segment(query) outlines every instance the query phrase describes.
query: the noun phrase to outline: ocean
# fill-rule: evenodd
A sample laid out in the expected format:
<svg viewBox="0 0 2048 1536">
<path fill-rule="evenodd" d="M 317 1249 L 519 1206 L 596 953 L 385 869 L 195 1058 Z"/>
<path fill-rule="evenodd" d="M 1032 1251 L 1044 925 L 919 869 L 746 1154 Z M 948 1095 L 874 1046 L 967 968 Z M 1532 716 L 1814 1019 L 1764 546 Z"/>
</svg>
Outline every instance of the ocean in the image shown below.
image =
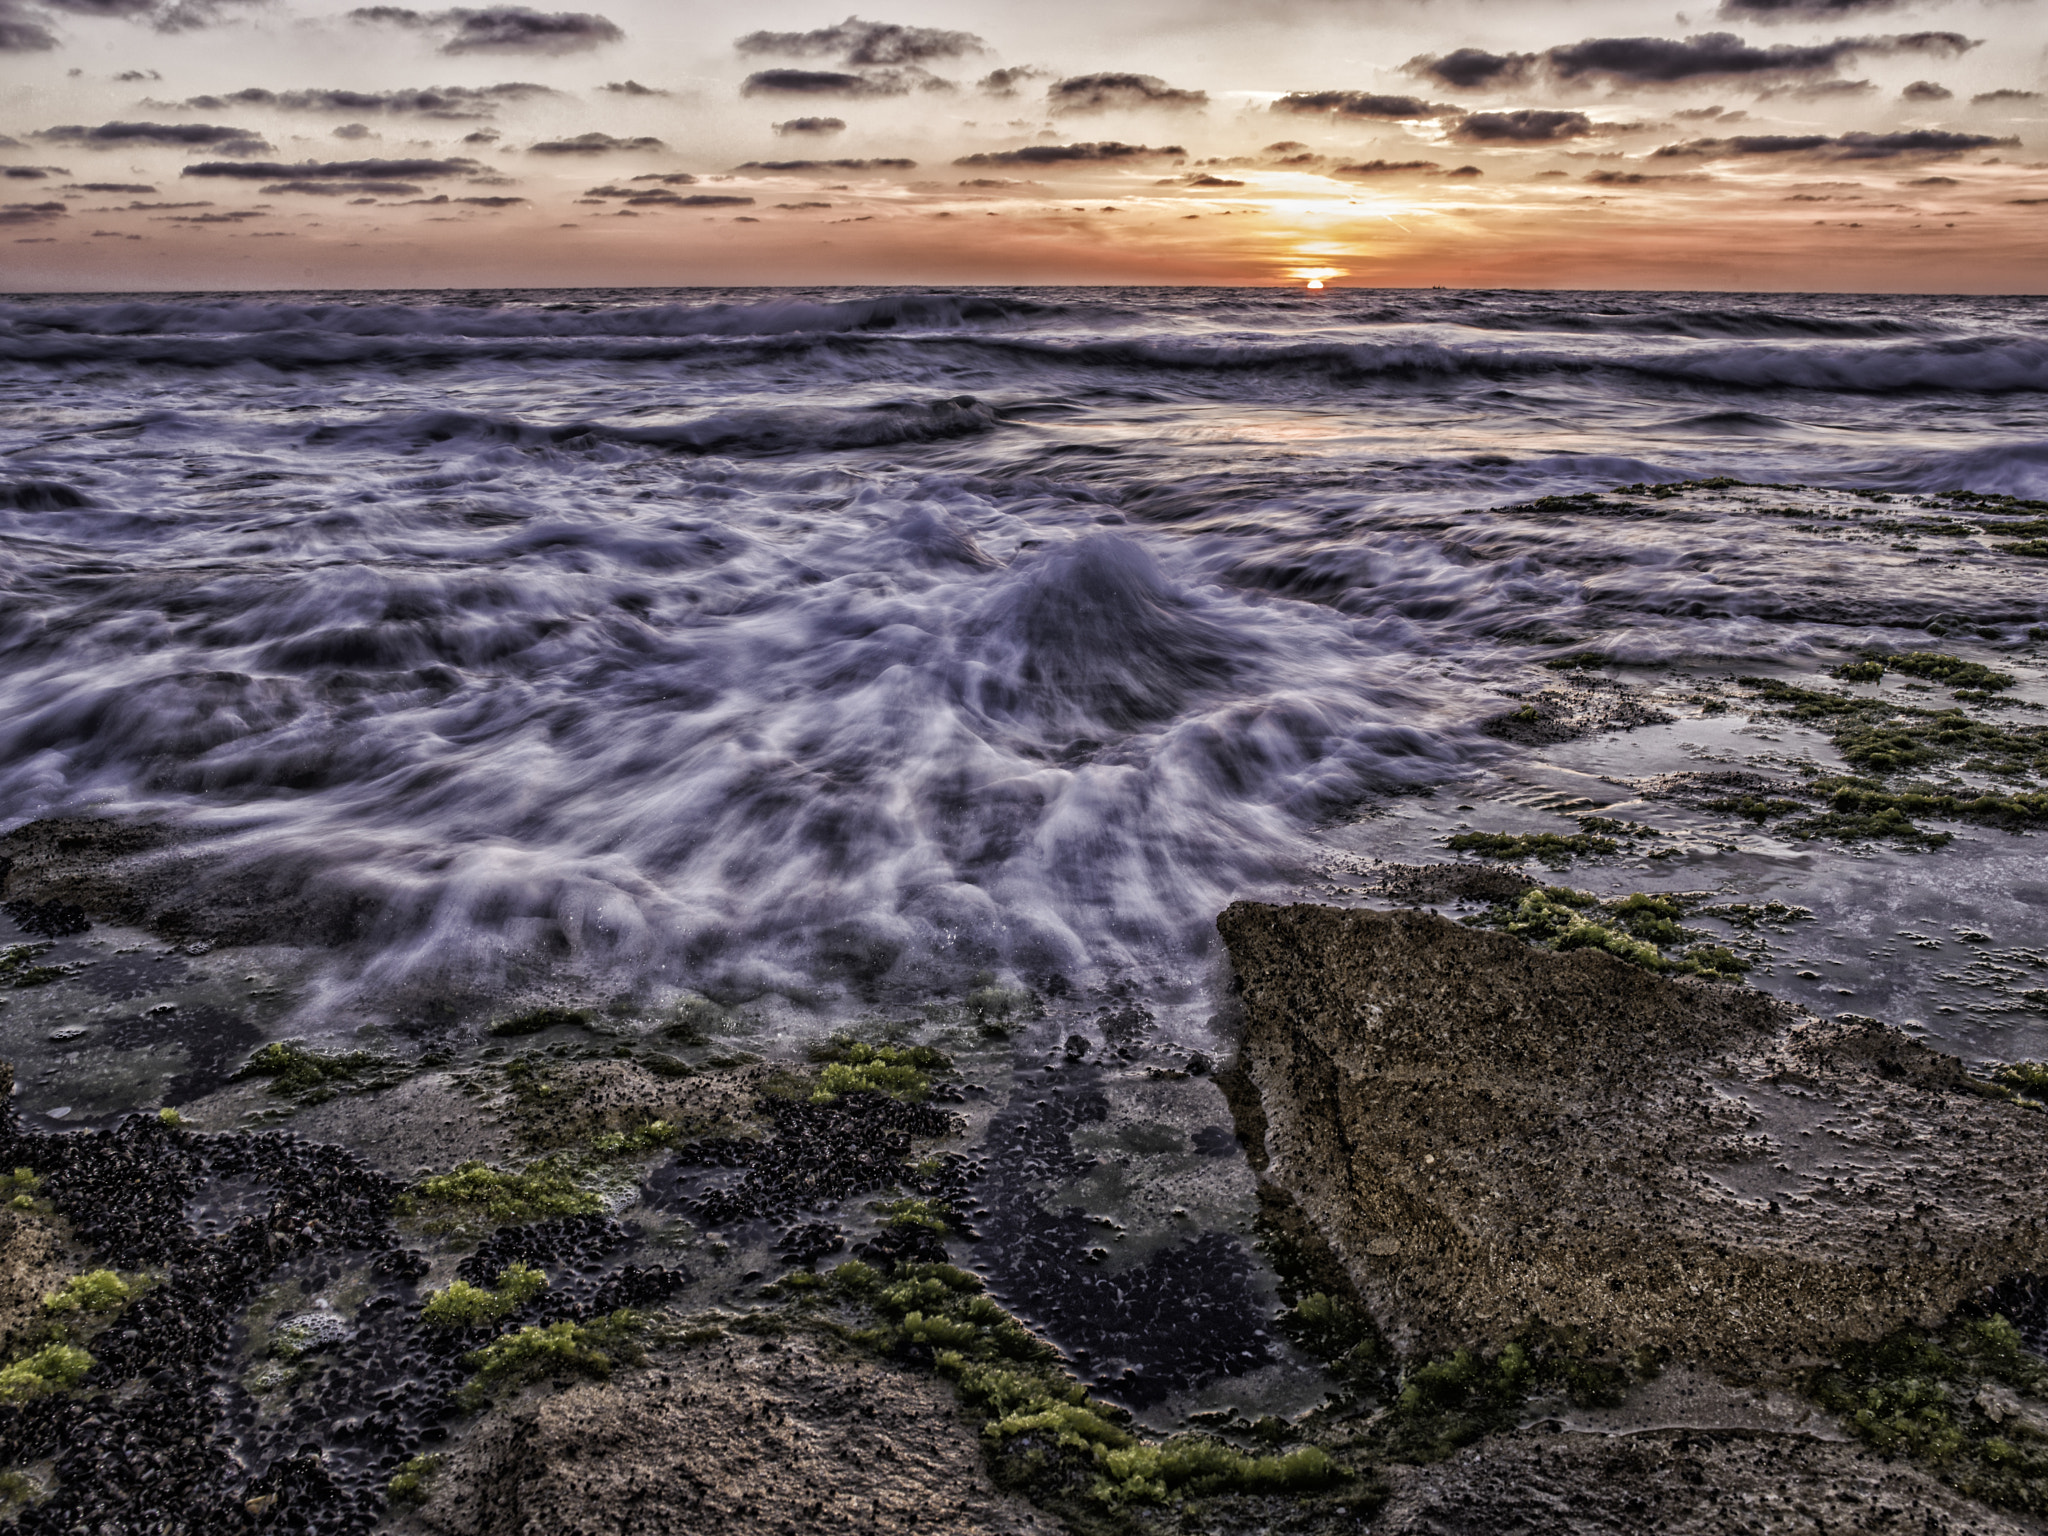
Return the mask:
<svg viewBox="0 0 2048 1536">
<path fill-rule="evenodd" d="M 992 1097 L 976 1132 L 1040 1181 L 989 1241 L 1006 1298 L 1078 1349 L 1107 1299 L 1048 1281 L 1090 1237 L 1046 1191 L 1123 1222 L 1164 1298 L 1221 1275 L 1219 1355 L 1179 1367 L 1163 1301 L 1090 1357 L 1143 1408 L 1274 1366 L 1249 1239 L 1255 1196 L 1206 1072 L 1229 1056 L 1228 975 L 1214 920 L 1232 900 L 1371 901 L 1391 870 L 1489 852 L 1576 890 L 1686 892 L 1705 934 L 1748 955 L 1748 981 L 1818 1010 L 1880 1016 L 1978 1062 L 2048 1055 L 2048 962 L 2037 941 L 2048 876 L 2030 813 L 1913 811 L 1913 835 L 1790 821 L 1801 784 L 1890 771 L 1791 694 L 1866 656 L 1943 654 L 2008 680 L 1987 690 L 1893 669 L 1856 696 L 2010 727 L 1991 757 L 1925 757 L 1949 795 L 2040 794 L 2048 565 L 2026 551 L 2048 502 L 2048 302 L 1777 294 L 1035 289 L 12 296 L 0 309 L 0 826 L 91 815 L 158 830 L 199 857 L 176 874 L 185 906 L 259 912 L 230 966 L 204 939 L 164 951 L 178 983 L 87 986 L 107 957 L 75 937 L 31 958 L 82 967 L 79 984 L 13 992 L 0 1022 L 25 1112 L 79 1125 L 217 1089 L 246 1050 L 280 1037 L 397 1053 L 473 1051 L 488 1020 L 543 1003 L 623 1021 L 690 1015 L 716 1047 L 769 1056 L 839 1028 L 955 1043 Z M 1579 837 L 1552 857 L 1454 838 Z M 1088 1077 L 1051 1107 L 1028 1086 L 1049 1071 Z M 1286 1406 L 1308 1378 L 1280 1372 L 1261 1401 Z M 204 1005 L 212 1056 L 175 1024 Z M 1131 1125 L 1172 1123 L 1184 1139 L 1150 1146 Z"/>
</svg>

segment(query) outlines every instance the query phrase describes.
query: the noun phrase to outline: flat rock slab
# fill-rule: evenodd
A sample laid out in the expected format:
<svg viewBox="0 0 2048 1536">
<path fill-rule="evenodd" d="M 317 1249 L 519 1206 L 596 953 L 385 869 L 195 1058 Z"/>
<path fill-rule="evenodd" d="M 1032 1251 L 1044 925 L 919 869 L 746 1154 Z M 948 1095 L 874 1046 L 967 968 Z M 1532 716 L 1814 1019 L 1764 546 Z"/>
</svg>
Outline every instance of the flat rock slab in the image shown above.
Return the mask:
<svg viewBox="0 0 2048 1536">
<path fill-rule="evenodd" d="M 732 1337 L 612 1381 L 538 1394 L 495 1410 L 449 1459 L 425 1505 L 398 1528 L 440 1536 L 670 1536 L 686 1532 L 736 1536 L 845 1531 L 926 1531 L 955 1536 L 1058 1536 L 1059 1524 L 998 1490 L 990 1481 L 976 1436 L 961 1418 L 948 1387 L 925 1378 L 822 1349 L 810 1341 Z"/>
<path fill-rule="evenodd" d="M 1910 1323 L 1935 1323 L 1988 1284 L 2048 1268 L 2048 1117 L 1986 1093 L 1956 1063 L 1871 1020 L 1819 1020 L 1745 987 L 1666 979 L 1592 949 L 1557 954 L 1428 914 L 1237 903 L 1218 918 L 1243 990 L 1241 1127 L 1268 1180 L 1296 1200 L 1390 1333 L 1407 1343 L 1504 1341 L 1532 1325 L 1572 1329 L 1592 1349 L 1664 1346 L 1681 1358 L 1731 1365 L 1814 1357 Z"/>
<path fill-rule="evenodd" d="M 1622 1436 L 1523 1431 L 1495 1436 L 1432 1467 L 1392 1469 L 1393 1495 L 1372 1524 L 1377 1536 L 1717 1536 L 1783 1531 L 1819 1536 L 1885 1531 L 1964 1536 L 2039 1536 L 2035 1521 L 1975 1505 L 1909 1463 L 1887 1461 L 1863 1447 L 1788 1436 L 1709 1437 L 1680 1430 Z"/>
</svg>

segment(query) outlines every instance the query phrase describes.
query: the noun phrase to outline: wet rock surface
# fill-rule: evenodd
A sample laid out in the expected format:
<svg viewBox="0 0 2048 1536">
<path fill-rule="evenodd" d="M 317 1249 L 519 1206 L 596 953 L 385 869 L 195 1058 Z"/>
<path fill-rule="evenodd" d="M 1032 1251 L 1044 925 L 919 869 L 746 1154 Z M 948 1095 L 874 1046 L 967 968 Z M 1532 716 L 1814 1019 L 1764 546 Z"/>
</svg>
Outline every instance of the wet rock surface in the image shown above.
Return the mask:
<svg viewBox="0 0 2048 1536">
<path fill-rule="evenodd" d="M 1679 1429 L 1631 1435 L 1559 1434 L 1533 1429 L 1498 1435 L 1433 1466 L 1395 1470 L 1393 1495 L 1372 1526 L 1382 1536 L 1634 1536 L 1651 1530 L 1675 1536 L 1716 1536 L 1782 1530 L 1833 1536 L 1872 1531 L 1937 1532 L 1944 1536 L 2019 1536 L 2041 1529 L 2034 1521 L 1977 1506 L 1913 1466 L 1880 1457 L 1863 1447 L 1763 1433 L 1711 1436 Z"/>
<path fill-rule="evenodd" d="M 2048 1222 L 2026 1191 L 2048 1187 L 2048 1145 L 2036 1112 L 1986 1095 L 1955 1062 L 1870 1019 L 1819 1020 L 1743 988 L 1660 978 L 1594 951 L 1550 954 L 1428 914 L 1238 904 L 1218 919 L 1242 984 L 1245 1025 L 1241 1126 L 1262 1140 L 1266 1178 L 1298 1201 L 1384 1327 L 1418 1341 L 1504 1340 L 1533 1324 L 1566 1329 L 1598 1349 L 1658 1348 L 1683 1358 L 1738 1364 L 1808 1357 L 1912 1323 L 1932 1323 L 2003 1279 L 2048 1267 Z"/>
<path fill-rule="evenodd" d="M 734 1534 L 858 1530 L 945 1532 L 952 1536 L 1050 1536 L 1061 1526 L 992 1484 L 974 1433 L 959 1417 L 949 1387 L 807 1340 L 721 1338 L 616 1383 L 581 1385 L 500 1410 L 451 1457 L 423 1508 L 397 1522 L 397 1530 L 444 1536 L 663 1536 L 683 1530 Z"/>
</svg>

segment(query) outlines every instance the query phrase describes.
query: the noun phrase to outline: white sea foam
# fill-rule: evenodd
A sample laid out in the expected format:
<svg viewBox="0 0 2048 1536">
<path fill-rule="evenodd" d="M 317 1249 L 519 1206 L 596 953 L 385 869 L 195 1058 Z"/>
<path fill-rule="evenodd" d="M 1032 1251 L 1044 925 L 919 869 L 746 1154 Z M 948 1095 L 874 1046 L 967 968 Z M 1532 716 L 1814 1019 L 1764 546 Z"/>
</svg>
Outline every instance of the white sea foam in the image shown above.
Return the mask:
<svg viewBox="0 0 2048 1536">
<path fill-rule="evenodd" d="M 1783 520 L 1662 521 L 1505 509 L 1549 494 L 1691 476 L 2040 494 L 2048 485 L 2043 359 L 2030 308 L 1982 301 L 1680 300 L 1534 297 L 1063 294 L 686 296 L 1 304 L 0 818 L 94 807 L 206 827 L 228 859 L 206 878 L 323 893 L 339 999 L 497 986 L 551 968 L 600 988 L 668 985 L 858 1003 L 992 972 L 1036 983 L 1198 971 L 1224 902 L 1283 888 L 1316 858 L 1318 828 L 1394 791 L 1459 779 L 1504 749 L 1479 729 L 1509 668 L 1571 635 L 1633 660 L 1818 654 L 1829 640 L 1959 611 L 2015 626 L 2048 619 L 2040 594 L 1965 569 L 1918 568 L 1910 592 L 1858 548 L 1817 563 L 1782 544 Z"/>
</svg>

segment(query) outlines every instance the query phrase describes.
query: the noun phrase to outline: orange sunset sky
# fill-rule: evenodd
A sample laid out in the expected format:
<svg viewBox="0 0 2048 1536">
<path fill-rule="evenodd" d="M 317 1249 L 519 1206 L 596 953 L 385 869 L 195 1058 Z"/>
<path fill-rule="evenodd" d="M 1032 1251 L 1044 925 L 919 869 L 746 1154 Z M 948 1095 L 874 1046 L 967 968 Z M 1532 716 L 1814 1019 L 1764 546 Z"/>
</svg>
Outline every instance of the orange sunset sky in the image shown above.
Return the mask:
<svg viewBox="0 0 2048 1536">
<path fill-rule="evenodd" d="M 2029 0 L 1723 0 L 1700 8 L 1660 9 L 1625 0 L 1304 0 L 1254 4 L 908 3 L 849 19 L 802 0 L 750 4 L 588 0 L 603 9 L 323 7 L 308 0 L 0 0 L 0 287 L 7 291 L 879 283 L 1190 283 L 2036 292 L 2048 286 L 2048 8 Z"/>
</svg>

